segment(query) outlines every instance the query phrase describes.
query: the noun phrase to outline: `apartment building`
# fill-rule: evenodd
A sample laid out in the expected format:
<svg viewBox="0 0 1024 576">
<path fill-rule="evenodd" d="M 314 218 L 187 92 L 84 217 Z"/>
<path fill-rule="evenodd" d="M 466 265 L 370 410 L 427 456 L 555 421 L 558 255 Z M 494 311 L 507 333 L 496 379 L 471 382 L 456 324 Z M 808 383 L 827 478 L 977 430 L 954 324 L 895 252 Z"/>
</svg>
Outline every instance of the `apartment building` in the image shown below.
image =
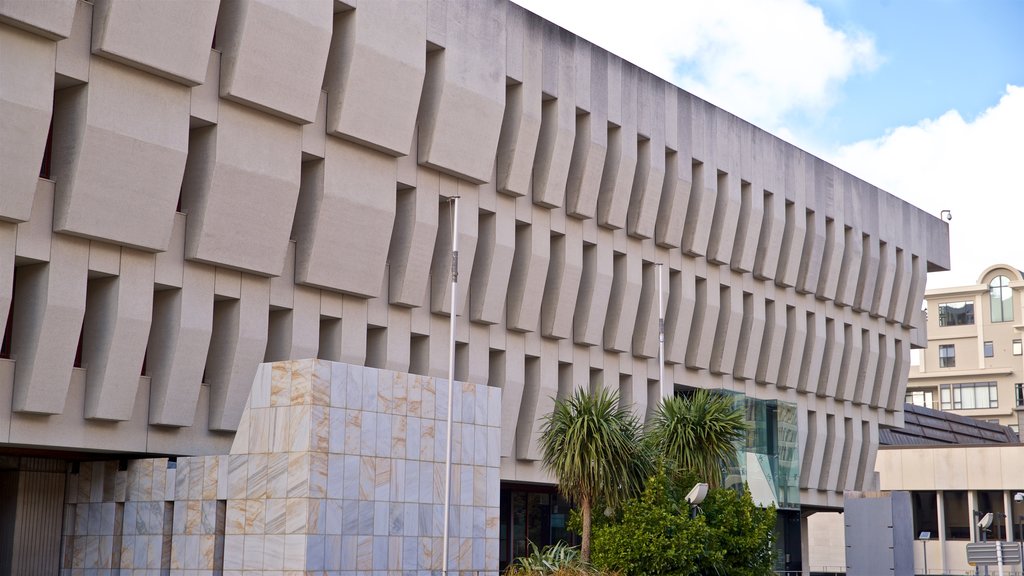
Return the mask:
<svg viewBox="0 0 1024 576">
<path fill-rule="evenodd" d="M 910 368 L 906 400 L 910 403 L 1010 426 L 1020 431 L 1021 410 L 1024 406 L 1024 279 L 1020 270 L 1006 264 L 996 264 L 983 271 L 974 285 L 925 291 L 928 332 L 928 346 L 918 354 L 918 363 Z"/>
</svg>

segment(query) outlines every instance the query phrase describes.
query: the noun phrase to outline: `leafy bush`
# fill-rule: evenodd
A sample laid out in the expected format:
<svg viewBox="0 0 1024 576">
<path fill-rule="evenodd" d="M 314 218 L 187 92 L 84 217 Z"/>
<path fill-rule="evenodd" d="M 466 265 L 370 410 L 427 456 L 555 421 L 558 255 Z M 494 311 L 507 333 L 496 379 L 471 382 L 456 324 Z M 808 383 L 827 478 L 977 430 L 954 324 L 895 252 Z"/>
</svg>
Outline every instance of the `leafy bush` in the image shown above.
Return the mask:
<svg viewBox="0 0 1024 576">
<path fill-rule="evenodd" d="M 586 564 L 581 561 L 579 549 L 562 542 L 548 546 L 541 550 L 530 541 L 529 545 L 531 549 L 528 556 L 517 558 L 515 562 L 509 566 L 505 573 L 506 576 L 580 576 L 592 572 Z"/>
<path fill-rule="evenodd" d="M 747 490 L 741 495 L 730 489 L 712 489 L 702 505 L 702 512 L 691 519 L 688 506 L 663 471 L 650 480 L 641 497 L 625 502 L 616 517 L 603 519 L 594 523 L 592 562 L 597 570 L 618 572 L 625 576 L 701 576 L 705 575 L 752 576 L 771 575 L 773 562 L 773 532 L 775 524 L 775 509 L 758 509 Z"/>
</svg>

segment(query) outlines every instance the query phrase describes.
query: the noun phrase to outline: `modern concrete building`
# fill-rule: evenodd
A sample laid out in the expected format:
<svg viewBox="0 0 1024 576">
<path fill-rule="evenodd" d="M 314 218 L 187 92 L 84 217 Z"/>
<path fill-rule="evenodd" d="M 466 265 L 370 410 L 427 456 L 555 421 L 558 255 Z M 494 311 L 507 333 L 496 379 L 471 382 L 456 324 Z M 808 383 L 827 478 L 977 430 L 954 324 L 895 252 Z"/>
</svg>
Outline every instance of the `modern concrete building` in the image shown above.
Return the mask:
<svg viewBox="0 0 1024 576">
<path fill-rule="evenodd" d="M 415 467 L 412 484 L 433 485 L 437 454 L 365 453 L 377 438 L 432 415 L 401 413 L 386 382 L 445 379 L 448 372 L 453 197 L 460 197 L 455 377 L 468 389 L 498 390 L 501 410 L 456 428 L 456 443 L 499 456 L 496 479 L 488 462 L 463 463 L 483 478 L 484 498 L 468 500 L 476 540 L 457 543 L 458 568 L 493 571 L 531 540 L 541 544 L 564 533 L 564 507 L 538 461 L 539 422 L 557 397 L 579 387 L 616 389 L 641 417 L 659 400 L 659 292 L 664 292 L 666 389 L 711 388 L 740 394 L 759 430 L 749 441 L 740 474 L 781 507 L 786 568 L 801 567 L 800 524 L 814 511 L 841 508 L 844 489 L 871 489 L 879 430 L 901 426 L 910 349 L 928 343 L 920 306 L 927 271 L 949 268 L 948 237 L 944 222 L 504 0 L 282 1 L 2 0 L 0 4 L 0 386 L 0 452 L 4 453 L 0 510 L 0 563 L 19 574 L 49 573 L 39 557 L 73 570 L 215 570 L 284 570 L 438 570 L 440 528 L 420 517 L 415 533 L 383 520 L 384 507 L 357 507 L 358 526 L 343 501 L 436 505 L 376 490 L 344 491 L 363 476 L 313 482 L 323 459 L 360 455 L 362 471 Z M 266 486 L 285 445 L 250 440 L 291 429 L 275 416 L 254 416 L 264 405 L 295 408 L 299 438 L 295 511 L 321 510 L 340 494 L 340 511 L 312 517 L 286 539 L 266 517 L 282 493 Z M 354 411 L 366 440 L 358 445 L 311 439 L 331 418 L 304 420 L 304 406 Z M 388 411 L 341 403 L 353 385 L 377 391 Z M 274 387 L 302 392 L 268 402 L 259 386 L 274 370 L 291 372 Z M 307 394 L 305 380 L 323 363 L 280 362 L 314 358 L 329 362 L 332 377 Z M 422 538 L 413 551 L 405 542 L 358 546 L 349 528 L 363 538 Z M 494 524 L 492 494 L 500 495 L 500 519 Z"/>
<path fill-rule="evenodd" d="M 1024 417 L 1024 279 L 1020 270 L 1005 264 L 996 264 L 983 271 L 976 285 L 929 290 L 925 293 L 928 315 L 928 347 L 920 353 L 918 362 L 910 368 L 906 402 L 1011 426 L 1020 431 L 1020 418 Z"/>
</svg>

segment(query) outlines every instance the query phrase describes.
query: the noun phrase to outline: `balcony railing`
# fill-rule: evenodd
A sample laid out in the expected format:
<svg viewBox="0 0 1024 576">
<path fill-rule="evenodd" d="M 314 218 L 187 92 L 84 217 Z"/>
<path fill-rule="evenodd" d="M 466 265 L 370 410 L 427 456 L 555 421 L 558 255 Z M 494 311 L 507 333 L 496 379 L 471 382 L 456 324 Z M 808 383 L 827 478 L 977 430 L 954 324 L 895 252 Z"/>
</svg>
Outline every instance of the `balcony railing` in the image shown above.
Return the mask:
<svg viewBox="0 0 1024 576">
<path fill-rule="evenodd" d="M 1024 406 L 1024 383 L 1015 383 L 1015 406 L 1018 407 Z"/>
</svg>

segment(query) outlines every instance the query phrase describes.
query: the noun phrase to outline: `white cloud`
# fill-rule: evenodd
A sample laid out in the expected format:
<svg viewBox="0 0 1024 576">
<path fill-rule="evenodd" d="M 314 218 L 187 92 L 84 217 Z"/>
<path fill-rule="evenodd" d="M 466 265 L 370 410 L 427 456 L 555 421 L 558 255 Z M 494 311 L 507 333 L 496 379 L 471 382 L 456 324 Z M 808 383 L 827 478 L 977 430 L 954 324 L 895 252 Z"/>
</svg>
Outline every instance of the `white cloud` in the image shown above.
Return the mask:
<svg viewBox="0 0 1024 576">
<path fill-rule="evenodd" d="M 832 104 L 838 87 L 851 75 L 875 68 L 879 59 L 872 39 L 861 34 L 842 31 L 828 25 L 821 10 L 802 0 L 749 0 L 681 1 L 635 0 L 627 4 L 609 0 L 514 0 L 520 4 L 648 70 L 674 82 L 706 100 L 768 130 L 777 132 L 792 115 L 822 115 Z"/>
<path fill-rule="evenodd" d="M 1000 262 L 1024 269 L 1024 177 L 1024 88 L 1010 85 L 997 104 L 972 120 L 966 120 L 955 110 L 917 124 L 894 129 L 882 137 L 841 147 L 830 159 L 838 166 L 935 215 L 944 209 L 951 210 L 950 233 L 951 271 L 929 275 L 928 288 L 973 284 L 984 269 Z"/>
</svg>

